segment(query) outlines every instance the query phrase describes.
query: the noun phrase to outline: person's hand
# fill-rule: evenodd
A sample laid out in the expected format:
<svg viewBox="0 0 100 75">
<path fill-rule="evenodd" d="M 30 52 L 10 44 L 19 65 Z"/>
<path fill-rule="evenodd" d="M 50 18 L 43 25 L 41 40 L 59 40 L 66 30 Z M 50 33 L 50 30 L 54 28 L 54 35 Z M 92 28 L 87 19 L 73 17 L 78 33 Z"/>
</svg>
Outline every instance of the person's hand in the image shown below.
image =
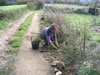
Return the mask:
<svg viewBox="0 0 100 75">
<path fill-rule="evenodd" d="M 57 41 L 54 43 L 56 43 L 56 47 L 58 47 L 59 49 L 59 45 Z"/>
<path fill-rule="evenodd" d="M 53 49 L 57 50 L 59 48 L 56 47 Z"/>
<path fill-rule="evenodd" d="M 54 45 L 53 46 L 53 47 L 56 51 L 58 48 Z"/>
</svg>

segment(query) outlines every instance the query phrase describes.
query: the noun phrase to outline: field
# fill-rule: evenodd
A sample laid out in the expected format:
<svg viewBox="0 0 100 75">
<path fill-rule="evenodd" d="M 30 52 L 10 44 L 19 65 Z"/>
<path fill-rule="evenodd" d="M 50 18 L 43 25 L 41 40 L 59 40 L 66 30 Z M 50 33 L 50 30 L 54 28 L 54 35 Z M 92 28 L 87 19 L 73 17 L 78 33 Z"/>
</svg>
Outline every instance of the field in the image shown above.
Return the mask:
<svg viewBox="0 0 100 75">
<path fill-rule="evenodd" d="M 20 8 L 26 7 L 26 5 L 9 5 L 7 6 L 0 6 L 0 10 L 12 10 Z"/>
</svg>

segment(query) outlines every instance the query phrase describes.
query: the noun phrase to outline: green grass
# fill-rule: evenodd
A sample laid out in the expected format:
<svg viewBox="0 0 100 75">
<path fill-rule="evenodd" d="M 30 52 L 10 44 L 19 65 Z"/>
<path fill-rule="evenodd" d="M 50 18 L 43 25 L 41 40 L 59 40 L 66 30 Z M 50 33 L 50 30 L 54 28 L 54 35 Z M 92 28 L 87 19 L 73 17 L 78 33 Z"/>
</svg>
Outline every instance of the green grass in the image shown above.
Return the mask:
<svg viewBox="0 0 100 75">
<path fill-rule="evenodd" d="M 16 38 L 9 41 L 10 44 L 13 48 L 20 47 L 22 43 L 23 39 L 24 38 L 18 37 L 20 38 Z"/>
<path fill-rule="evenodd" d="M 32 14 L 27 18 L 23 24 L 22 23 L 17 33 L 15 34 L 18 36 L 23 36 L 27 30 L 29 25 L 30 25 L 30 24 L 32 20 L 32 16 L 33 18 L 34 13 Z"/>
<path fill-rule="evenodd" d="M 26 7 L 26 5 L 10 5 L 8 6 L 0 6 L 0 10 L 11 10 L 21 8 Z"/>
<path fill-rule="evenodd" d="M 15 54 L 19 52 L 19 49 L 9 49 L 11 50 L 7 50 L 6 53 L 9 54 Z"/>
<path fill-rule="evenodd" d="M 68 14 L 67 18 L 68 16 L 68 20 L 71 24 L 81 26 L 79 27 L 83 27 L 85 25 L 89 27 L 98 26 L 100 26 L 100 22 L 98 21 L 100 21 L 100 17 L 96 16 L 88 15 L 83 14 L 79 14 L 71 13 L 73 14 Z M 95 26 L 94 22 L 94 18 L 96 21 L 95 20 L 96 24 Z"/>
<path fill-rule="evenodd" d="M 79 14 L 71 13 L 73 14 L 68 14 L 68 20 L 71 24 L 81 26 L 83 27 L 86 23 L 87 26 L 93 25 L 92 20 L 93 22 L 93 16 L 89 15 Z"/>
</svg>

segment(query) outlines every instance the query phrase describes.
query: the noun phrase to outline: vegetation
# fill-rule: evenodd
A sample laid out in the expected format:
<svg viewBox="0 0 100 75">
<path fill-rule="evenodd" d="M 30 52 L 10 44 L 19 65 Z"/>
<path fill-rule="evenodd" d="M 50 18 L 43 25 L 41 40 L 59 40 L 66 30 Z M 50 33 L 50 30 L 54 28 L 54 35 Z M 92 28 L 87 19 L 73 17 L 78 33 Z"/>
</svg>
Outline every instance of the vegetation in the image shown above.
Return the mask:
<svg viewBox="0 0 100 75">
<path fill-rule="evenodd" d="M 22 43 L 23 39 L 21 38 L 16 38 L 9 41 L 10 44 L 13 48 L 20 47 Z"/>
<path fill-rule="evenodd" d="M 1 71 L 0 72 L 1 75 L 7 75 L 16 68 L 14 68 L 14 67 L 9 65 L 6 69 L 4 69 Z"/>
</svg>

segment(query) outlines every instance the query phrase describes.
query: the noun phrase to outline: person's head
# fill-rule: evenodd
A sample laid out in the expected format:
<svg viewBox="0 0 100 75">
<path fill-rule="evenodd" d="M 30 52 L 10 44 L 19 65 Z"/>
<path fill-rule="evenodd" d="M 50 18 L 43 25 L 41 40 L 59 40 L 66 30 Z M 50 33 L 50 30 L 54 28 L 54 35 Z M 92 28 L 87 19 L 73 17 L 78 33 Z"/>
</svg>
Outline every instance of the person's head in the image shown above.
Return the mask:
<svg viewBox="0 0 100 75">
<path fill-rule="evenodd" d="M 56 33 L 56 28 L 53 24 L 50 28 L 50 30 L 52 33 Z"/>
</svg>

